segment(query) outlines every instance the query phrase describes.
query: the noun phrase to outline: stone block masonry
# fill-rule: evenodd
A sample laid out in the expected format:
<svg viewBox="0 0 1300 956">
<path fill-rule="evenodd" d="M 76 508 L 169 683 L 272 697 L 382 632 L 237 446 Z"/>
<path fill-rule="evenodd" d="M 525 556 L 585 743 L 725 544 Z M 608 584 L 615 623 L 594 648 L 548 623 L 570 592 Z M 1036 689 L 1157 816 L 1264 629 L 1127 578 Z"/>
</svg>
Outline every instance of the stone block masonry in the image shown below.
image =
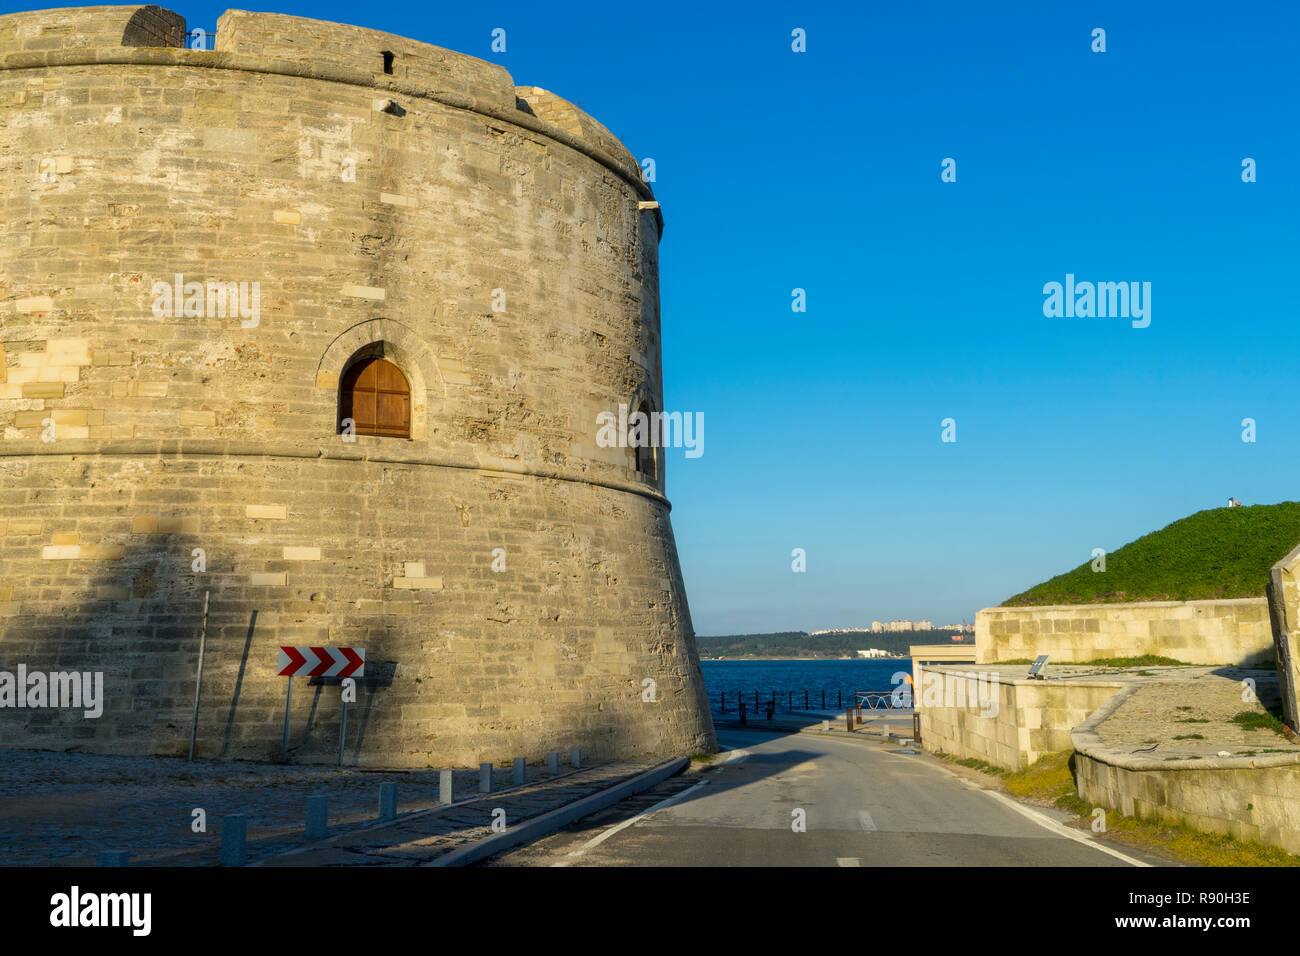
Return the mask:
<svg viewBox="0 0 1300 956">
<path fill-rule="evenodd" d="M 1300 548 L 1299 545 L 1271 567 L 1267 591 L 1271 625 L 1274 639 L 1284 721 L 1294 731 L 1300 730 L 1300 627 Z"/>
<path fill-rule="evenodd" d="M 1122 680 L 1078 679 L 1067 681 L 1038 681 L 1024 678 L 1024 667 L 1008 668 L 1006 673 L 987 674 L 952 665 L 924 665 L 920 668 L 922 693 L 918 697 L 922 739 L 928 750 L 941 751 L 960 758 L 976 758 L 1016 772 L 1027 768 L 1042 756 L 1071 747 L 1071 731 L 1124 686 Z M 936 703 L 926 702 L 924 690 L 933 682 L 943 689 L 944 700 Z M 983 695 L 989 698 L 989 705 L 973 704 Z"/>
<path fill-rule="evenodd" d="M 663 408 L 657 253 L 663 220 L 632 154 L 601 125 L 568 102 L 536 87 L 517 87 L 502 67 L 388 33 L 286 16 L 229 10 L 218 21 L 214 50 L 184 50 L 185 20 L 156 6 L 70 8 L 0 16 L 0 207 L 9 240 L 0 245 L 0 667 L 104 671 L 107 702 L 102 718 L 0 708 L 0 746 L 159 754 L 186 753 L 204 592 L 211 592 L 197 753 L 278 760 L 285 682 L 274 675 L 278 644 L 365 646 L 367 671 L 348 713 L 345 761 L 368 766 L 463 766 L 576 747 L 593 759 L 671 756 L 715 748 L 659 461 L 653 474 L 637 471 L 633 449 L 596 449 L 595 416 L 623 403 Z M 398 367 L 409 386 L 409 438 L 340 434 L 340 384 L 354 362 L 379 356 Z M 339 687 L 296 680 L 291 711 L 290 758 L 326 762 L 338 759 Z M 155 286 L 171 287 L 180 282 L 257 291 L 257 317 L 211 307 L 203 294 L 161 309 Z M 642 701 L 643 679 L 656 680 L 656 700 Z"/>
<path fill-rule="evenodd" d="M 1196 756 L 1185 760 L 1144 750 L 1135 753 L 1131 743 L 1105 740 L 1105 726 L 1128 701 L 1142 692 L 1139 684 L 1117 694 L 1071 733 L 1078 795 L 1100 807 L 1112 808 L 1129 816 L 1183 826 L 1206 833 L 1219 834 L 1276 847 L 1293 854 L 1300 853 L 1300 758 L 1293 748 L 1252 749 L 1228 756 Z"/>
<path fill-rule="evenodd" d="M 976 612 L 976 660 L 981 663 L 1025 659 L 1048 653 L 1054 662 L 1085 663 L 1099 659 L 1158 655 L 1190 664 L 1247 666 L 1271 663 L 1274 658 L 1274 640 L 1266 598 L 1247 598 L 1180 602 L 1145 602 L 1077 605 L 993 607 Z"/>
</svg>

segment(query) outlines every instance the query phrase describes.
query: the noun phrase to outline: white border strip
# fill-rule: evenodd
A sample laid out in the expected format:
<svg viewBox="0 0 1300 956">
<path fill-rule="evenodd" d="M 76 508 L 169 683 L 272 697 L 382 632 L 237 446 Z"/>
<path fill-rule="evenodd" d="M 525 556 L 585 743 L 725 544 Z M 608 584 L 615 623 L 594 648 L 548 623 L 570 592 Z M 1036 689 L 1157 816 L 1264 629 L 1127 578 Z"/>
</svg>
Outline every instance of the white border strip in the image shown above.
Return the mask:
<svg viewBox="0 0 1300 956">
<path fill-rule="evenodd" d="M 694 792 L 707 785 L 708 780 L 702 780 L 692 786 L 658 803 L 644 811 L 607 829 L 597 836 L 588 841 L 578 850 L 568 853 L 569 857 L 580 856 L 587 850 L 593 848 L 620 831 L 637 823 L 658 811 L 685 799 Z"/>
<path fill-rule="evenodd" d="M 1112 856 L 1132 866 L 1139 867 L 1151 867 L 1152 864 L 1136 859 L 1097 841 L 1093 840 L 1074 830 L 1042 814 L 1027 807 L 997 791 L 982 789 L 980 791 L 1009 807 L 1027 818 L 1060 836 L 1070 839 Z"/>
</svg>

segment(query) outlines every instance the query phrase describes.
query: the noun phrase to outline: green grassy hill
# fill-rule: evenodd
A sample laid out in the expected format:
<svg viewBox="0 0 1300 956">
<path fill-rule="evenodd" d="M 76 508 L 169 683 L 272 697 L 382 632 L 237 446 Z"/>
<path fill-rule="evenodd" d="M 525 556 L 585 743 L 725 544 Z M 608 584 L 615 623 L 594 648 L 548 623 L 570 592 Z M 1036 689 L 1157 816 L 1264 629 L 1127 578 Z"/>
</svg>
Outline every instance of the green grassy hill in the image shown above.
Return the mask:
<svg viewBox="0 0 1300 956">
<path fill-rule="evenodd" d="M 1205 510 L 1174 522 L 1107 554 L 1105 572 L 1093 572 L 1090 561 L 1006 600 L 1003 606 L 1233 598 L 1264 596 L 1270 567 L 1300 543 L 1300 502 L 1284 502 L 1279 504 Z"/>
</svg>

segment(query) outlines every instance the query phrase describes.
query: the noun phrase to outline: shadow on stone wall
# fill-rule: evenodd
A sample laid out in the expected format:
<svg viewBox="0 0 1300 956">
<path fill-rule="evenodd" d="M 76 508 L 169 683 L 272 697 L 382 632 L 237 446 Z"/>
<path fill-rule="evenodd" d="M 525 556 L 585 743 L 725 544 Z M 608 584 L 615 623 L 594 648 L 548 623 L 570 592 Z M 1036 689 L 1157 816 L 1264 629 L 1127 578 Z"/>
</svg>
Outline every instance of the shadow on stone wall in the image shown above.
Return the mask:
<svg viewBox="0 0 1300 956">
<path fill-rule="evenodd" d="M 119 560 L 84 559 L 60 560 L 54 585 L 67 593 L 73 589 L 86 599 L 76 604 L 39 612 L 24 598 L 24 615 L 8 618 L 0 640 L 0 670 L 15 672 L 21 663 L 29 672 L 103 673 L 102 716 L 86 717 L 83 708 L 0 710 L 0 746 L 184 757 L 189 754 L 206 592 L 208 609 L 195 745 L 196 757 L 281 761 L 286 679 L 275 675 L 280 637 L 250 595 L 245 575 L 236 574 L 230 557 L 205 551 L 206 570 L 197 571 L 195 550 L 205 548 L 202 533 L 131 534 Z M 338 760 L 339 680 L 297 677 L 293 689 L 288 754 L 290 761 L 329 762 Z M 378 694 L 393 684 L 397 665 L 372 655 L 357 686 L 357 702 L 349 706 L 347 734 L 352 763 L 362 760 Z M 85 576 L 73 586 L 58 579 L 65 575 Z M 381 640 L 366 641 L 378 653 Z"/>
</svg>

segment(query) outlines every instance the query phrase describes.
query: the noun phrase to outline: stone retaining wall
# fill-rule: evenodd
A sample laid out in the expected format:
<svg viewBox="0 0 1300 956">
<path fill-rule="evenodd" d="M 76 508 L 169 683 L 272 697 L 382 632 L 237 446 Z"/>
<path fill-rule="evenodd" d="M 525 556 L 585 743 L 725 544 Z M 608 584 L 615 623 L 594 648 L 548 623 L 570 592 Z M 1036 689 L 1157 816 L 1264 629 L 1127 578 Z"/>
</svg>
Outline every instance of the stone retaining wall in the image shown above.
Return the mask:
<svg viewBox="0 0 1300 956">
<path fill-rule="evenodd" d="M 1071 735 L 1075 754 L 1075 771 L 1079 796 L 1099 806 L 1114 809 L 1132 817 L 1188 826 L 1198 831 L 1228 835 L 1236 839 L 1254 841 L 1300 854 L 1300 764 L 1294 754 L 1285 754 L 1178 761 L 1177 767 L 1164 760 L 1105 750 L 1095 730 L 1136 688 L 1129 688 L 1114 697 Z"/>
<path fill-rule="evenodd" d="M 1272 663 L 1275 653 L 1267 598 L 1254 598 L 1177 602 L 1154 602 L 985 608 L 976 614 L 976 660 L 981 663 L 1050 656 L 1053 662 L 1085 663 L 1097 659 L 1155 654 L 1191 664 L 1247 666 Z"/>
<path fill-rule="evenodd" d="M 1300 570 L 1300 545 L 1271 567 L 1268 589 L 1269 608 L 1275 643 L 1284 722 L 1294 730 L 1300 729 L 1300 706 L 1297 701 L 1297 686 L 1300 681 Z"/>
<path fill-rule="evenodd" d="M 1045 754 L 1070 748 L 1070 729 L 1079 724 L 1124 686 L 1122 682 L 1101 680 L 1041 681 L 947 666 L 922 666 L 918 710 L 921 715 L 922 741 L 927 749 L 965 758 L 977 758 L 1011 770 L 1023 770 Z M 926 692 L 942 685 L 942 700 L 937 706 Z M 997 707 L 979 705 L 981 682 L 987 701 L 996 697 Z"/>
</svg>

